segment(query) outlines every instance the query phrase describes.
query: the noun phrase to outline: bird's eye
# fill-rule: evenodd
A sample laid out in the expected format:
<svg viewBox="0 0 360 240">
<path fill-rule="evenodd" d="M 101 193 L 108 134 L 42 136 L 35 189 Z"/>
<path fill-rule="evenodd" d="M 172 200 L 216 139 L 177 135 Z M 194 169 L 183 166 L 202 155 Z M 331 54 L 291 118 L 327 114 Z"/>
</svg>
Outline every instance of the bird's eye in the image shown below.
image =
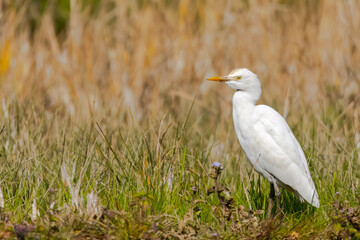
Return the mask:
<svg viewBox="0 0 360 240">
<path fill-rule="evenodd" d="M 242 77 L 241 76 L 237 76 L 236 79 L 238 81 L 242 79 Z"/>
</svg>

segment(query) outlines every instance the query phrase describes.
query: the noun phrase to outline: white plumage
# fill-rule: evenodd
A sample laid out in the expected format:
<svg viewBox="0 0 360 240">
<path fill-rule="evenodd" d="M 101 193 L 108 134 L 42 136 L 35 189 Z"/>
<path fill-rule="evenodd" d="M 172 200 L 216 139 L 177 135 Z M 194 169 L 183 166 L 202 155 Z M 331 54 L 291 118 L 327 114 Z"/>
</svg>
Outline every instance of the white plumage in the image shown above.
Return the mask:
<svg viewBox="0 0 360 240">
<path fill-rule="evenodd" d="M 273 109 L 265 105 L 255 105 L 261 95 L 261 85 L 256 75 L 247 69 L 235 69 L 228 76 L 210 78 L 207 80 L 225 82 L 236 91 L 233 97 L 233 118 L 236 134 L 241 145 L 248 159 L 255 170 L 269 180 L 272 188 L 279 200 L 279 186 L 293 192 L 299 197 L 301 201 L 305 200 L 315 207 L 319 207 L 319 198 L 310 174 L 306 158 L 303 151 L 283 117 Z M 278 208 L 280 203 L 278 201 Z"/>
</svg>

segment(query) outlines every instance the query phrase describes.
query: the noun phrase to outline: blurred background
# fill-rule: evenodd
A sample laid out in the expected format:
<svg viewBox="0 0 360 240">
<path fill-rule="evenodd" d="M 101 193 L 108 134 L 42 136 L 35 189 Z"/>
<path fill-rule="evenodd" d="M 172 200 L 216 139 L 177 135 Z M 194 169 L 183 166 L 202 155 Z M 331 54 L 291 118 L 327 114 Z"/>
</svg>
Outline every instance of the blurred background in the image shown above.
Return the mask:
<svg viewBox="0 0 360 240">
<path fill-rule="evenodd" d="M 96 119 L 98 115 L 118 116 L 110 121 L 141 121 L 145 116 L 159 119 L 165 114 L 184 119 L 193 101 L 192 115 L 206 122 L 211 114 L 216 118 L 218 124 L 231 123 L 231 99 L 233 91 L 224 84 L 207 82 L 206 77 L 228 74 L 233 68 L 246 67 L 258 74 L 263 87 L 263 95 L 260 102 L 271 105 L 286 116 L 299 110 L 317 113 L 331 106 L 337 106 L 337 115 L 342 114 L 347 117 L 349 126 L 359 131 L 360 67 L 360 1 L 354 0 L 335 1 L 305 0 L 244 0 L 240 1 L 188 0 L 2 0 L 0 6 L 0 93 L 3 109 L 13 101 L 21 105 L 30 103 L 34 108 L 43 109 L 49 114 L 56 113 L 83 119 L 91 117 Z"/>
</svg>

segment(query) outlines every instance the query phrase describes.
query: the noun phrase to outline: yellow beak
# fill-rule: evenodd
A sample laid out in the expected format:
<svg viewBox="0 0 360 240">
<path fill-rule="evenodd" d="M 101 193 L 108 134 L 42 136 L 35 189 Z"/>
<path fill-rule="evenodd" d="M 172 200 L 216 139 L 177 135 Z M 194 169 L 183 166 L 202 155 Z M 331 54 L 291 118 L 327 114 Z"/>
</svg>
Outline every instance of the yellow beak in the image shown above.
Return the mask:
<svg viewBox="0 0 360 240">
<path fill-rule="evenodd" d="M 224 82 L 229 80 L 225 77 L 222 77 L 217 76 L 209 78 L 207 80 L 211 81 L 215 81 Z"/>
</svg>

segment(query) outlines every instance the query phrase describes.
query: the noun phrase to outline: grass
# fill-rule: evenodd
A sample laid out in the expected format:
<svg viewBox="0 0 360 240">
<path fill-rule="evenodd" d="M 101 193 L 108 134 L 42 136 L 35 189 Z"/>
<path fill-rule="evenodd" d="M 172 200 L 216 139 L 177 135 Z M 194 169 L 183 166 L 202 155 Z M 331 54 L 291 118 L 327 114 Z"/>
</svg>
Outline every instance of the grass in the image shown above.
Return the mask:
<svg viewBox="0 0 360 240">
<path fill-rule="evenodd" d="M 2 105 L 0 116 L 0 238 L 38 239 L 133 238 L 186 238 L 245 239 L 262 238 L 289 239 L 360 238 L 360 185 L 359 136 L 360 132 L 359 65 L 359 4 L 355 1 L 248 1 L 223 3 L 208 1 L 93 1 L 97 10 L 73 0 L 69 3 L 61 2 L 58 7 L 42 5 L 39 13 L 30 1 L 23 5 L 21 1 L 5 1 L 0 7 L 0 93 Z M 319 193 L 321 207 L 317 209 L 302 203 L 292 194 L 282 190 L 283 216 L 265 219 L 270 184 L 252 170 L 235 136 L 231 114 L 232 90 L 221 84 L 211 84 L 204 81 L 207 76 L 226 74 L 234 67 L 248 67 L 259 75 L 264 90 L 260 102 L 271 106 L 283 114 L 305 152 L 313 179 Z M 209 195 L 215 184 L 212 165 L 216 160 L 224 166 L 216 181 L 219 188 Z M 35 9 L 30 16 L 26 9 Z M 60 21 L 55 16 L 64 16 Z"/>
</svg>

